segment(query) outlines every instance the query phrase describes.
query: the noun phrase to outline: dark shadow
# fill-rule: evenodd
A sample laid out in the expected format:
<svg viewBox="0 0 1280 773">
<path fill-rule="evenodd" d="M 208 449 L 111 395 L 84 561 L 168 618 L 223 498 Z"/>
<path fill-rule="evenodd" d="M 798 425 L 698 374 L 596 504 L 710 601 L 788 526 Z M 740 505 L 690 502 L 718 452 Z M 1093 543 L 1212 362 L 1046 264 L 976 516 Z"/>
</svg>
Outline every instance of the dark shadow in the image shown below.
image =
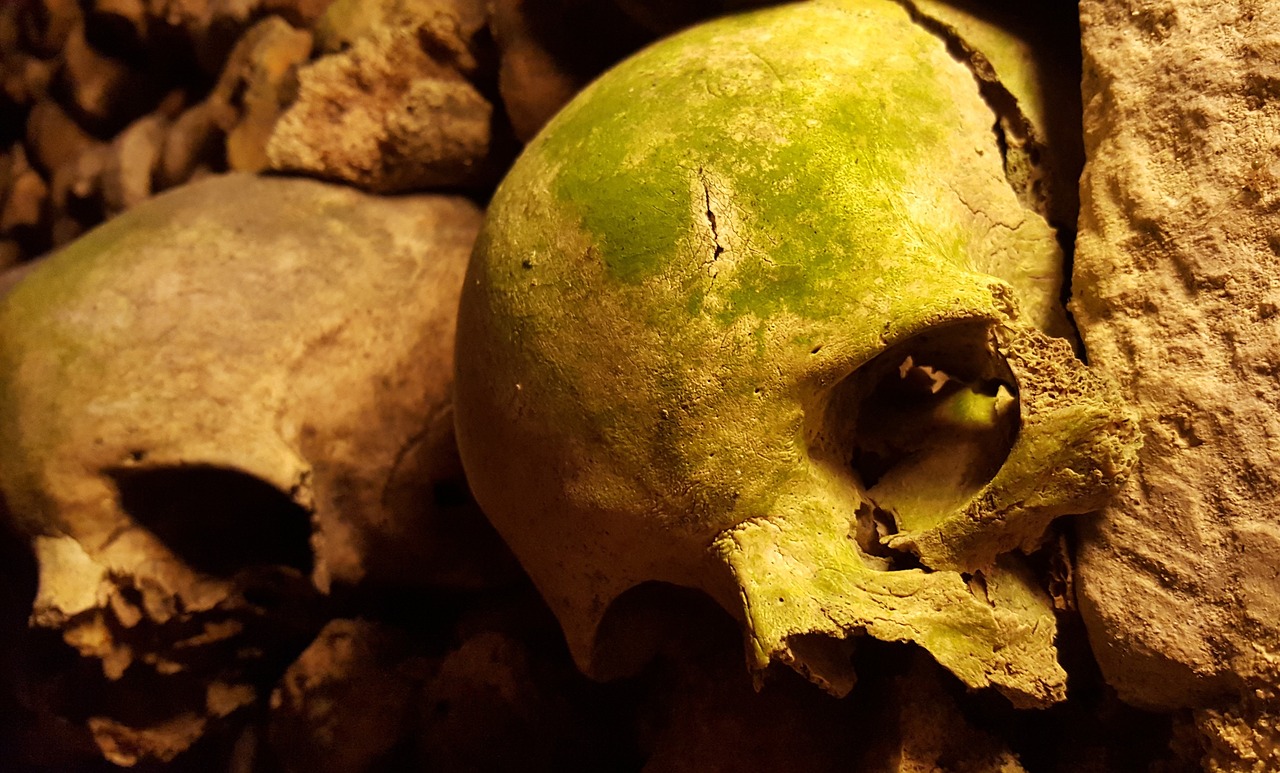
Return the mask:
<svg viewBox="0 0 1280 773">
<path fill-rule="evenodd" d="M 118 487 L 121 507 L 140 525 L 151 531 L 193 569 L 224 578 L 248 567 L 274 565 L 291 567 L 310 575 L 313 561 L 310 542 L 311 514 L 281 491 L 252 476 L 234 470 L 202 465 L 138 470 L 118 469 L 110 472 Z"/>
<path fill-rule="evenodd" d="M 738 631 L 738 626 L 731 616 L 703 591 L 651 580 L 632 587 L 616 598 L 609 606 L 596 631 L 594 668 L 597 677 L 605 681 L 634 676 L 656 658 L 711 640 L 717 631 Z"/>
</svg>

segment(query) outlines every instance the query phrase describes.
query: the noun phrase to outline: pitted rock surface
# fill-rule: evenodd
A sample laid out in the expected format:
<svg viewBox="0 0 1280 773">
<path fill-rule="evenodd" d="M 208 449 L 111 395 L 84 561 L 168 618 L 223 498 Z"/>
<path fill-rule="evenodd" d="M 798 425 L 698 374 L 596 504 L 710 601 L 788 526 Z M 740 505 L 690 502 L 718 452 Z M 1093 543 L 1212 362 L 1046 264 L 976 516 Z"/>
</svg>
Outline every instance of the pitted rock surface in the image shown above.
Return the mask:
<svg viewBox="0 0 1280 773">
<path fill-rule="evenodd" d="M 298 71 L 297 98 L 282 115 L 265 146 L 266 166 L 275 171 L 299 173 L 346 183 L 370 192 L 390 193 L 479 184 L 492 178 L 492 106 L 467 77 L 477 70 L 478 29 L 483 16 L 468 3 L 388 3 L 363 6 L 357 3 L 336 3 L 318 24 L 318 41 L 322 50 L 334 50 Z"/>
<path fill-rule="evenodd" d="M 1080 569 L 1081 605 L 1103 673 L 1126 702 L 1159 709 L 1217 706 L 1268 690 L 1280 645 L 1280 403 L 1280 183 L 1280 19 L 1273 8 L 1247 2 L 1112 2 L 1081 2 L 1084 58 L 1084 121 L 1087 155 L 1072 306 L 1092 363 L 1121 383 L 1141 412 L 1145 444 L 1138 471 L 1120 499 L 1081 529 Z"/>
</svg>

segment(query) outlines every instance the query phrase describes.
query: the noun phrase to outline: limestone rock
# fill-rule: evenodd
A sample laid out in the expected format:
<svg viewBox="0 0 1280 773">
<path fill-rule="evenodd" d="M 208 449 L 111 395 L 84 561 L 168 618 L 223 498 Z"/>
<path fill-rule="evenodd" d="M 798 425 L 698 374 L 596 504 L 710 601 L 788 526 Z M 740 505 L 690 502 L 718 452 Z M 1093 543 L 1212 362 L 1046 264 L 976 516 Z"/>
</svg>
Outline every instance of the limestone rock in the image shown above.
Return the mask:
<svg viewBox="0 0 1280 773">
<path fill-rule="evenodd" d="M 1224 710 L 1206 709 L 1195 712 L 1195 726 L 1203 738 L 1204 753 L 1201 762 L 1206 773 L 1263 773 L 1280 769 L 1280 695 L 1274 689 L 1259 689 L 1236 705 Z"/>
<path fill-rule="evenodd" d="M 1081 607 L 1102 672 L 1124 700 L 1141 707 L 1218 709 L 1274 687 L 1274 671 L 1257 665 L 1275 661 L 1280 643 L 1280 293 L 1280 34 L 1276 15 L 1252 4 L 1151 0 L 1132 5 L 1086 0 L 1080 4 L 1083 40 L 1086 158 L 1072 306 L 1092 364 L 1122 384 L 1141 414 L 1145 446 L 1131 484 L 1114 504 L 1080 528 L 1079 571 Z"/>
<path fill-rule="evenodd" d="M 417 33 L 410 29 L 381 29 L 375 34 L 356 40 L 346 51 L 326 56 L 301 69 L 299 98 L 282 116 L 266 149 L 272 170 L 298 172 L 349 183 L 366 190 L 385 193 L 471 184 L 491 174 L 484 164 L 489 152 L 491 107 L 478 90 L 453 68 L 434 59 L 423 47 Z"/>
<path fill-rule="evenodd" d="M 325 53 L 336 53 L 349 47 L 358 39 L 376 34 L 379 29 L 407 29 L 416 31 L 425 45 L 441 63 L 451 64 L 467 76 L 474 75 L 488 55 L 484 41 L 487 23 L 486 4 L 480 0 L 335 0 L 317 21 L 315 28 L 318 49 Z"/>
<path fill-rule="evenodd" d="M 240 116 L 227 133 L 227 164 L 234 171 L 259 172 L 268 166 L 266 148 L 274 126 L 284 107 L 297 93 L 297 68 L 309 58 L 312 42 L 310 32 L 295 29 L 279 17 L 270 17 L 258 23 L 246 34 L 242 76 L 242 90 L 239 95 Z"/>
</svg>

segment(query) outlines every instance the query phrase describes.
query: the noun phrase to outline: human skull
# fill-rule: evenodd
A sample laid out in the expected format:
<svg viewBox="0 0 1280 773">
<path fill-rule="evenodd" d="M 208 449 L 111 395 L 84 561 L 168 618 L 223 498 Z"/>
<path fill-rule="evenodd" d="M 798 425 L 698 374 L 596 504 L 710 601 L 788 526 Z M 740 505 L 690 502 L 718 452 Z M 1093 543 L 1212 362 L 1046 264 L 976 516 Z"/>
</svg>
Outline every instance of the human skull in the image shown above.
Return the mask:
<svg viewBox="0 0 1280 773">
<path fill-rule="evenodd" d="M 1062 699 L 1066 677 L 1055 657 L 1053 608 L 1020 554 L 1040 546 L 1052 518 L 1099 507 L 1132 464 L 1136 429 L 1115 394 L 1074 357 L 1059 304 L 1061 256 L 1054 232 L 1038 212 L 1023 206 L 1005 174 L 992 109 L 981 99 L 975 73 L 896 3 L 878 0 L 803 3 L 717 20 L 659 43 L 615 68 L 582 93 L 530 144 L 492 200 L 463 291 L 458 332 L 456 422 L 464 466 L 478 500 L 556 612 L 580 668 L 599 676 L 611 672 L 600 626 L 613 602 L 636 586 L 659 581 L 704 590 L 744 623 L 752 666 L 784 661 L 838 695 L 853 685 L 846 643 L 857 633 L 918 644 L 971 687 L 995 686 L 1021 707 Z"/>
<path fill-rule="evenodd" d="M 481 213 L 465 199 L 431 195 L 386 199 L 312 181 L 234 175 L 202 181 L 142 204 L 44 261 L 0 300 L 0 490 L 20 528 L 31 537 L 40 572 L 32 619 L 99 663 L 111 686 L 88 722 L 107 757 L 122 764 L 173 757 L 205 732 L 209 722 L 254 699 L 256 686 L 276 677 L 324 622 L 316 602 L 330 588 L 406 587 L 469 581 L 455 537 L 483 555 L 483 532 L 466 533 L 466 493 L 452 439 L 452 344 L 457 295 Z"/>
</svg>

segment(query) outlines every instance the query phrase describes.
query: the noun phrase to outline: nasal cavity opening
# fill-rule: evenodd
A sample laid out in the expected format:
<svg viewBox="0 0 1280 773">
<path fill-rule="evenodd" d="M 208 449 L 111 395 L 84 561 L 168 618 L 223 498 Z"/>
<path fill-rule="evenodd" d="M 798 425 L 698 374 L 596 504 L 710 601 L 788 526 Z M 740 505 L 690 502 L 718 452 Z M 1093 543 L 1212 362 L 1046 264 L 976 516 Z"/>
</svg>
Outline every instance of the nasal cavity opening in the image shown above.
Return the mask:
<svg viewBox="0 0 1280 773">
<path fill-rule="evenodd" d="M 312 569 L 310 513 L 283 492 L 256 477 L 233 470 L 212 466 L 184 466 L 133 470 L 117 470 L 112 473 L 118 487 L 121 507 L 141 526 L 149 530 L 190 567 L 206 574 L 228 577 L 243 569 L 259 566 L 289 566 L 309 576 Z"/>
<path fill-rule="evenodd" d="M 1006 459 L 1019 431 L 1020 416 L 1015 379 L 1006 362 L 997 352 L 989 326 L 983 323 L 963 323 L 931 331 L 888 349 L 854 374 L 850 463 L 874 505 L 894 519 L 887 528 L 900 532 L 925 530 L 960 509 L 996 475 Z"/>
</svg>

